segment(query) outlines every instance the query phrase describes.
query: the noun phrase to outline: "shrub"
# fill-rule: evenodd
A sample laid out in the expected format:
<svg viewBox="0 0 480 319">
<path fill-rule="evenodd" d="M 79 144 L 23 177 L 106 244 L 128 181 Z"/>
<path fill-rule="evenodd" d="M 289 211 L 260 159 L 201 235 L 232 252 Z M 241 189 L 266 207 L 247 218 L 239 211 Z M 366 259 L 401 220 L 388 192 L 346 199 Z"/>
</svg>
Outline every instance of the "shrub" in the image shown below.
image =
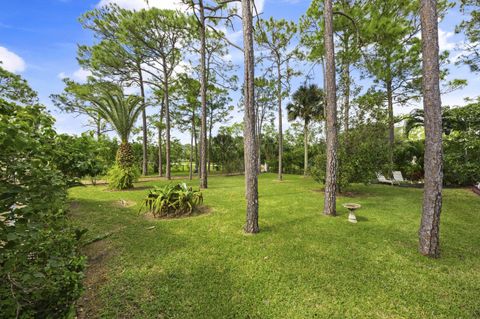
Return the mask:
<svg viewBox="0 0 480 319">
<path fill-rule="evenodd" d="M 121 167 L 118 165 L 114 165 L 109 171 L 107 176 L 108 184 L 109 189 L 118 190 L 130 189 L 134 187 L 133 183 L 137 181 L 140 175 L 139 169 L 135 166 L 125 167 Z"/>
<path fill-rule="evenodd" d="M 0 99 L 0 144 L 2 148 L 0 155 L 0 219 L 0 318 L 64 318 L 71 312 L 73 302 L 79 297 L 82 290 L 81 282 L 83 277 L 84 261 L 78 250 L 78 241 L 82 232 L 72 227 L 65 216 L 66 179 L 56 166 L 54 159 L 56 157 L 54 145 L 57 136 L 52 127 L 54 122 L 41 105 L 21 106 Z"/>
<path fill-rule="evenodd" d="M 171 184 L 161 188 L 156 188 L 150 191 L 146 198 L 145 197 L 141 211 L 150 212 L 156 217 L 174 217 L 187 215 L 191 215 L 195 210 L 203 201 L 203 196 L 201 192 L 188 187 L 184 182 L 180 184 Z"/>
<path fill-rule="evenodd" d="M 368 183 L 375 179 L 376 173 L 380 171 L 384 171 L 388 163 L 388 146 L 387 131 L 385 126 L 379 123 L 370 123 L 372 124 L 359 125 L 351 130 L 347 136 L 344 134 L 340 135 L 340 139 L 338 151 L 338 165 L 337 184 L 341 192 L 351 183 Z M 312 177 L 317 181 L 321 183 L 325 183 L 326 159 L 326 152 L 323 148 L 314 159 L 314 164 L 311 168 Z"/>
</svg>

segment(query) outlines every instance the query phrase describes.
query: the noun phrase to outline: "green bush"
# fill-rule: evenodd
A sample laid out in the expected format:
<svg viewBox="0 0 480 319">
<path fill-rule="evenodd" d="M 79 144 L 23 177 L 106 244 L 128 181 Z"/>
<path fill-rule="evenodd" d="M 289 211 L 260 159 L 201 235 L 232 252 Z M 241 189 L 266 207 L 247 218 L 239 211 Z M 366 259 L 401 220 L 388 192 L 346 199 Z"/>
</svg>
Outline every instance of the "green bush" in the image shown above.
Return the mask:
<svg viewBox="0 0 480 319">
<path fill-rule="evenodd" d="M 54 159 L 56 155 L 55 142 L 57 136 L 53 128 L 53 118 L 39 105 L 21 106 L 0 99 L 0 144 L 2 148 L 0 156 L 0 220 L 0 318 L 64 318 L 71 312 L 73 302 L 81 295 L 84 264 L 84 257 L 78 253 L 78 240 L 83 232 L 70 225 L 66 217 L 65 203 L 66 199 L 66 178 L 56 166 Z"/>
<path fill-rule="evenodd" d="M 201 192 L 194 190 L 186 185 L 184 182 L 180 184 L 168 185 L 162 188 L 156 188 L 150 191 L 146 198 L 145 197 L 141 211 L 150 212 L 156 217 L 174 217 L 187 215 L 191 215 L 195 210 L 203 201 L 203 196 Z"/>
<path fill-rule="evenodd" d="M 114 165 L 109 171 L 107 177 L 108 183 L 108 187 L 113 190 L 119 190 L 130 189 L 134 187 L 133 183 L 137 181 L 140 175 L 139 169 L 135 166 L 125 167 L 121 167 L 118 165 Z"/>
<path fill-rule="evenodd" d="M 338 150 L 338 165 L 337 182 L 340 192 L 344 189 L 351 183 L 368 183 L 375 179 L 377 172 L 384 171 L 388 164 L 388 145 L 387 128 L 382 124 L 374 123 L 359 125 L 348 132 L 348 136 L 341 133 Z M 310 169 L 312 177 L 317 181 L 321 183 L 325 183 L 326 159 L 326 151 L 324 147 L 314 159 L 314 163 Z"/>
</svg>

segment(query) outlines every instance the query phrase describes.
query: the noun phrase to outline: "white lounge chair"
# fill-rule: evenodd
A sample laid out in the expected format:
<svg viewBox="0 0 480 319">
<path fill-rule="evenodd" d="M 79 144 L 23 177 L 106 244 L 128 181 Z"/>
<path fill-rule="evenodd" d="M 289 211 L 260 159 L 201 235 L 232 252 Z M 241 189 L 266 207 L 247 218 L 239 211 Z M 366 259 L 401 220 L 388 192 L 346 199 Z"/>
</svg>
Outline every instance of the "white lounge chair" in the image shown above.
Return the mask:
<svg viewBox="0 0 480 319">
<path fill-rule="evenodd" d="M 397 184 L 400 184 L 405 182 L 405 178 L 404 180 L 402 173 L 399 171 L 395 171 L 391 172 L 393 173 L 393 182 Z"/>
<path fill-rule="evenodd" d="M 377 173 L 377 179 L 379 183 L 381 183 L 393 185 L 393 181 L 385 178 L 385 176 L 383 174 Z"/>
</svg>

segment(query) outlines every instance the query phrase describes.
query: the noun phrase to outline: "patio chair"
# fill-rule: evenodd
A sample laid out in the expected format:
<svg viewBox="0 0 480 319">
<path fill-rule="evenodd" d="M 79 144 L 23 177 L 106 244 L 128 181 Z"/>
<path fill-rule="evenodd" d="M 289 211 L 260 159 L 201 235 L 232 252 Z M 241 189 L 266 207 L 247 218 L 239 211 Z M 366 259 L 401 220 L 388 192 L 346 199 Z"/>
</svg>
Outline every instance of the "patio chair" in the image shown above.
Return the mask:
<svg viewBox="0 0 480 319">
<path fill-rule="evenodd" d="M 405 179 L 404 179 L 402 174 L 401 171 L 395 171 L 391 172 L 393 173 L 393 183 L 398 184 L 404 183 L 405 181 Z"/>
<path fill-rule="evenodd" d="M 377 179 L 379 183 L 388 184 L 393 185 L 393 181 L 392 180 L 386 179 L 384 175 L 380 173 L 377 173 Z"/>
</svg>

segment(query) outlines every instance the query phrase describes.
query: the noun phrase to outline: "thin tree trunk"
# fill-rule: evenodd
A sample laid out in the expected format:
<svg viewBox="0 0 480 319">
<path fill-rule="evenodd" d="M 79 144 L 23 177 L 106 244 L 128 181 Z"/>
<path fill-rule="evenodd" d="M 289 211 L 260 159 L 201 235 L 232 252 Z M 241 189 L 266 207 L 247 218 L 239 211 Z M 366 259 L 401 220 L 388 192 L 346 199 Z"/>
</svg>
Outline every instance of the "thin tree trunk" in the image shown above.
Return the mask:
<svg viewBox="0 0 480 319">
<path fill-rule="evenodd" d="M 325 50 L 326 76 L 325 80 L 327 100 L 326 111 L 327 115 L 326 120 L 326 135 L 327 157 L 324 208 L 323 214 L 331 216 L 336 216 L 336 199 L 337 177 L 337 116 L 335 72 L 335 59 L 333 35 L 333 17 L 332 0 L 325 0 L 324 11 L 325 30 L 324 35 Z"/>
<path fill-rule="evenodd" d="M 350 65 L 347 61 L 346 63 L 345 61 L 344 66 L 343 74 L 344 78 L 344 116 L 343 120 L 344 124 L 344 131 L 347 137 L 348 137 L 349 128 L 349 124 L 350 100 Z"/>
<path fill-rule="evenodd" d="M 143 77 L 141 69 L 139 67 L 139 73 L 138 71 L 141 96 L 143 105 L 142 116 L 142 130 L 143 134 L 142 147 L 142 151 L 143 155 L 142 160 L 142 175 L 145 175 L 144 176 L 148 174 L 148 146 L 147 125 L 146 108 L 145 96 L 145 92 L 144 88 Z"/>
<path fill-rule="evenodd" d="M 387 94 L 388 115 L 389 137 L 389 152 L 390 170 L 393 170 L 393 163 L 394 145 L 395 141 L 394 130 L 394 123 L 393 102 L 393 97 L 392 84 L 391 80 L 388 80 L 386 84 Z"/>
<path fill-rule="evenodd" d="M 283 178 L 283 174 L 282 176 L 283 170 L 282 164 L 283 154 L 283 139 L 282 116 L 282 93 L 281 74 L 280 63 L 278 60 L 277 65 L 277 88 L 278 110 L 278 115 L 279 135 L 278 139 L 279 147 L 278 154 L 279 160 L 278 175 L 278 179 L 281 181 Z"/>
<path fill-rule="evenodd" d="M 166 61 L 163 62 L 164 68 L 164 89 L 165 103 L 164 107 L 165 107 L 166 133 L 166 177 L 169 181 L 171 178 L 171 149 L 170 132 L 171 126 L 170 128 L 170 123 L 169 100 L 169 92 L 168 73 L 166 69 Z"/>
<path fill-rule="evenodd" d="M 425 118 L 425 153 L 424 157 L 425 179 L 422 218 L 419 233 L 419 250 L 421 254 L 431 257 L 438 257 L 440 252 L 439 245 L 439 233 L 440 217 L 442 205 L 442 192 L 443 170 L 442 129 L 441 99 L 439 85 L 439 56 L 438 33 L 437 6 L 435 0 L 421 0 L 421 9 L 422 43 L 423 75 L 423 99 Z"/>
<path fill-rule="evenodd" d="M 97 140 L 99 140 L 101 135 L 102 135 L 101 128 L 101 118 L 99 114 L 96 120 L 95 119 L 96 125 L 96 130 Z"/>
<path fill-rule="evenodd" d="M 244 80 L 245 84 L 244 91 L 245 102 L 244 127 L 244 152 L 245 174 L 247 207 L 246 212 L 246 224 L 244 229 L 246 233 L 255 233 L 259 232 L 258 219 L 258 177 L 256 136 L 255 131 L 256 121 L 254 95 L 254 64 L 252 12 L 252 0 L 242 0 L 242 21 L 244 45 Z"/>
<path fill-rule="evenodd" d="M 304 125 L 304 176 L 305 178 L 308 174 L 308 121 L 305 120 Z"/>
<path fill-rule="evenodd" d="M 193 176 L 193 160 L 194 144 L 193 146 L 194 138 L 194 131 L 195 129 L 194 120 L 192 120 L 191 135 L 190 151 L 189 166 L 189 180 L 192 180 Z"/>
<path fill-rule="evenodd" d="M 200 188 L 205 190 L 208 186 L 207 175 L 207 123 L 207 90 L 206 67 L 206 39 L 205 20 L 204 11 L 203 0 L 199 0 L 199 5 L 200 23 L 201 21 L 200 30 L 200 38 L 201 46 L 200 50 L 201 60 L 201 84 L 201 105 L 202 113 L 201 117 L 200 160 Z"/>
<path fill-rule="evenodd" d="M 208 153 L 207 151 L 208 157 L 208 172 L 210 175 L 211 169 L 211 165 L 212 149 L 211 145 L 212 137 L 212 122 L 213 118 L 212 120 L 211 118 L 209 128 L 208 145 Z"/>
<path fill-rule="evenodd" d="M 158 163 L 158 174 L 161 178 L 163 175 L 163 165 L 162 144 L 162 128 L 164 112 L 165 98 L 163 95 L 161 105 L 159 122 L 158 133 L 158 154 L 159 158 Z"/>
<path fill-rule="evenodd" d="M 194 141 L 194 148 L 195 164 L 195 168 L 197 171 L 198 176 L 200 174 L 199 169 L 199 165 L 198 148 L 198 142 L 196 125 L 194 119 L 193 123 Z M 195 115 L 194 118 L 195 120 Z"/>
</svg>

